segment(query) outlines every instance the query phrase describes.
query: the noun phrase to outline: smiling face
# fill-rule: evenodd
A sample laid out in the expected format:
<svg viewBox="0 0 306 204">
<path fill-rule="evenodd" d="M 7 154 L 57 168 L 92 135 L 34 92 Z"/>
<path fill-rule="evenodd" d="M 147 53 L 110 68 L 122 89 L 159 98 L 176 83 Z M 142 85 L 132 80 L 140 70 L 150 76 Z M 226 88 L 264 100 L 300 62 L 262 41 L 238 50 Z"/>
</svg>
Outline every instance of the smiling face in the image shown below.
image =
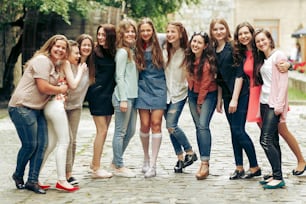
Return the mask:
<svg viewBox="0 0 306 204">
<path fill-rule="evenodd" d="M 257 33 L 255 37 L 255 42 L 256 46 L 258 49 L 266 54 L 268 53 L 272 50 L 271 45 L 271 41 L 264 32 L 259 32 L 261 33 Z"/>
<path fill-rule="evenodd" d="M 125 31 L 123 37 L 124 42 L 130 45 L 134 44 L 136 39 L 136 34 L 135 29 L 131 24 Z"/>
<path fill-rule="evenodd" d="M 207 46 L 204 41 L 204 39 L 199 33 L 198 35 L 194 35 L 191 41 L 191 42 L 190 46 L 193 53 L 195 54 L 196 58 L 200 58 L 204 50 Z"/>
<path fill-rule="evenodd" d="M 153 29 L 151 25 L 147 23 L 145 23 L 141 25 L 139 30 L 141 39 L 145 42 L 148 43 L 151 39 L 153 35 Z"/>
<path fill-rule="evenodd" d="M 224 25 L 220 23 L 217 23 L 213 26 L 212 31 L 212 35 L 213 35 L 212 37 L 216 39 L 218 41 L 225 41 L 227 37 L 227 31 L 225 25 Z"/>
<path fill-rule="evenodd" d="M 82 57 L 87 57 L 91 54 L 93 49 L 92 44 L 90 40 L 85 38 L 81 43 L 80 46 L 80 53 Z"/>
<path fill-rule="evenodd" d="M 247 46 L 251 44 L 252 40 L 252 35 L 248 27 L 246 26 L 244 26 L 240 28 L 238 32 L 238 39 L 239 43 L 241 43 L 243 45 Z"/>
<path fill-rule="evenodd" d="M 107 47 L 105 47 L 106 43 L 106 33 L 103 27 L 100 27 L 100 28 L 97 33 L 97 40 L 99 45 L 105 48 Z"/>
<path fill-rule="evenodd" d="M 59 60 L 64 60 L 62 59 L 66 58 L 67 49 L 67 45 L 66 41 L 62 40 L 57 40 L 53 46 L 51 48 L 50 53 L 50 57 L 53 62 L 57 62 Z"/>
<path fill-rule="evenodd" d="M 180 37 L 181 37 L 178 29 L 177 26 L 169 24 L 167 27 L 166 34 L 167 41 L 172 44 L 177 43 L 179 43 Z"/>
<path fill-rule="evenodd" d="M 71 64 L 78 65 L 81 55 L 80 54 L 79 47 L 77 46 L 72 46 L 71 48 L 71 52 L 68 58 L 68 59 Z"/>
</svg>

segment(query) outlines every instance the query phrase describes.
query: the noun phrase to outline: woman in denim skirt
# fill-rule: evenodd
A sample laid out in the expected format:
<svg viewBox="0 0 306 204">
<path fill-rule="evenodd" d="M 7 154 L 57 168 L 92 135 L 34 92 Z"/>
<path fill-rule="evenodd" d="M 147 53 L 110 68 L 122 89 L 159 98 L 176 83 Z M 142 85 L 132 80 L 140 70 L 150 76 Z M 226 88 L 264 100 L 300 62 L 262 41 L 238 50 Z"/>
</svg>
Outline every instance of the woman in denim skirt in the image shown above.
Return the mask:
<svg viewBox="0 0 306 204">
<path fill-rule="evenodd" d="M 138 25 L 138 36 L 136 46 L 137 47 L 136 54 L 136 63 L 139 70 L 140 71 L 138 85 L 138 97 L 136 100 L 135 106 L 138 110 L 140 118 L 140 137 L 143 148 L 144 156 L 144 161 L 142 171 L 146 178 L 156 176 L 156 163 L 162 139 L 162 133 L 161 129 L 162 119 L 164 113 L 164 109 L 166 109 L 166 82 L 163 65 L 163 57 L 161 47 L 159 43 L 153 23 L 150 18 L 143 18 Z M 152 134 L 152 154 L 150 159 L 149 153 L 150 136 L 150 129 Z"/>
</svg>

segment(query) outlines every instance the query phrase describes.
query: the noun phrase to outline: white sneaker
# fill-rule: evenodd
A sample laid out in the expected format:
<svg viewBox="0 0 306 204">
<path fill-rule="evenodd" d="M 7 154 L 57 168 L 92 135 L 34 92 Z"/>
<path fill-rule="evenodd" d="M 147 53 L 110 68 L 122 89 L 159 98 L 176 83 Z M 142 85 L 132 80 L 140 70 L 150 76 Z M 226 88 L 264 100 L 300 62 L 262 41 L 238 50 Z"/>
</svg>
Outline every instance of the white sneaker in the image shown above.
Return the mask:
<svg viewBox="0 0 306 204">
<path fill-rule="evenodd" d="M 149 161 L 145 161 L 143 162 L 142 173 L 145 173 L 149 170 L 150 166 L 150 162 Z"/>
<path fill-rule="evenodd" d="M 110 178 L 114 175 L 112 173 L 105 171 L 107 170 L 100 169 L 96 171 L 93 171 L 92 176 L 93 179 L 97 179 L 101 178 L 102 179 L 106 178 Z"/>
<path fill-rule="evenodd" d="M 130 178 L 135 177 L 137 176 L 129 169 L 125 167 L 120 167 L 122 168 L 118 168 L 114 170 L 114 175 L 117 176 Z"/>
<path fill-rule="evenodd" d="M 148 171 L 144 174 L 144 177 L 147 178 L 155 177 L 156 175 L 156 171 L 155 167 L 150 167 Z"/>
</svg>

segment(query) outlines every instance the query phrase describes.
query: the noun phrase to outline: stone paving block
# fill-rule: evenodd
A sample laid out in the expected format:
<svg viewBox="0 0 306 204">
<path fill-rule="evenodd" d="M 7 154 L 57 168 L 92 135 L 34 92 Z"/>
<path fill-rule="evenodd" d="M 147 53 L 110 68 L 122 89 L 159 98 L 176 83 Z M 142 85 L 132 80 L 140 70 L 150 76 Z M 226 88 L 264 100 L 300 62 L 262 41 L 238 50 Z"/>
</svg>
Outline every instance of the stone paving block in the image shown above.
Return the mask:
<svg viewBox="0 0 306 204">
<path fill-rule="evenodd" d="M 89 167 L 92 157 L 92 147 L 95 134 L 94 124 L 87 108 L 84 108 L 81 119 L 79 132 L 77 140 L 77 152 L 74 169 L 74 176 L 79 180 L 81 189 L 74 193 L 60 192 L 54 188 L 56 180 L 55 156 L 51 154 L 41 174 L 41 180 L 53 186 L 45 195 L 37 195 L 26 190 L 16 190 L 11 175 L 14 171 L 17 153 L 20 143 L 13 125 L 7 116 L 0 119 L 0 168 L 2 172 L 0 176 L 0 192 L 1 204 L 22 203 L 41 203 L 42 199 L 46 203 L 121 203 L 171 203 L 176 204 L 197 203 L 306 203 L 306 175 L 298 177 L 292 175 L 291 171 L 295 168 L 296 160 L 286 143 L 280 138 L 282 154 L 284 177 L 287 185 L 285 189 L 269 190 L 263 190 L 258 182 L 261 178 L 252 179 L 247 181 L 243 180 L 232 181 L 228 178 L 235 168 L 229 128 L 224 114 L 215 113 L 211 122 L 212 140 L 212 148 L 210 164 L 210 175 L 206 180 L 196 181 L 195 174 L 200 165 L 199 160 L 185 169 L 185 174 L 174 174 L 173 168 L 177 160 L 172 147 L 167 131 L 163 129 L 163 139 L 157 165 L 157 178 L 144 179 L 141 169 L 143 158 L 143 154 L 139 136 L 139 120 L 137 124 L 136 134 L 132 139 L 124 157 L 125 164 L 136 173 L 136 178 L 123 178 L 115 177 L 108 179 L 91 179 L 91 172 Z M 295 135 L 300 143 L 304 155 L 306 155 L 306 139 L 305 135 L 306 129 L 306 119 L 300 116 L 306 114 L 306 106 L 290 106 L 291 110 L 288 114 L 288 127 Z M 246 123 L 247 130 L 254 143 L 259 163 L 264 174 L 269 173 L 271 169 L 264 153 L 259 143 L 259 129 L 255 123 Z M 195 151 L 199 156 L 195 134 L 195 130 L 187 104 L 180 120 L 181 127 L 187 134 Z M 110 165 L 112 158 L 112 137 L 114 130 L 114 124 L 112 120 L 105 143 L 103 155 L 101 160 L 103 168 L 110 170 Z M 248 168 L 248 160 L 244 153 L 244 160 L 246 171 Z M 163 128 L 166 125 L 163 120 Z"/>
</svg>

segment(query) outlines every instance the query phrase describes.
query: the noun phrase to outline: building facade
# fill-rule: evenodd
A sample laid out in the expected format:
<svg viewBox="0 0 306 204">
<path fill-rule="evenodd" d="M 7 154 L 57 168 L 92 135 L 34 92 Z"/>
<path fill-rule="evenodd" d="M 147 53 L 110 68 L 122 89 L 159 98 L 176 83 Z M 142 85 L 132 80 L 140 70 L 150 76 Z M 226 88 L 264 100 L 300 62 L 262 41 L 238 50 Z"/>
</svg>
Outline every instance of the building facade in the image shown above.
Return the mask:
<svg viewBox="0 0 306 204">
<path fill-rule="evenodd" d="M 306 25 L 306 0 L 230 0 L 202 0 L 199 5 L 184 5 L 180 11 L 169 17 L 173 20 L 181 21 L 185 26 L 189 34 L 200 31 L 209 31 L 209 24 L 212 18 L 221 17 L 226 19 L 230 27 L 232 34 L 236 25 L 244 21 L 248 21 L 256 28 L 262 27 L 270 30 L 274 38 L 277 47 L 281 49 L 290 57 L 292 51 L 295 47 L 297 39 L 291 36 L 293 33 Z"/>
</svg>

